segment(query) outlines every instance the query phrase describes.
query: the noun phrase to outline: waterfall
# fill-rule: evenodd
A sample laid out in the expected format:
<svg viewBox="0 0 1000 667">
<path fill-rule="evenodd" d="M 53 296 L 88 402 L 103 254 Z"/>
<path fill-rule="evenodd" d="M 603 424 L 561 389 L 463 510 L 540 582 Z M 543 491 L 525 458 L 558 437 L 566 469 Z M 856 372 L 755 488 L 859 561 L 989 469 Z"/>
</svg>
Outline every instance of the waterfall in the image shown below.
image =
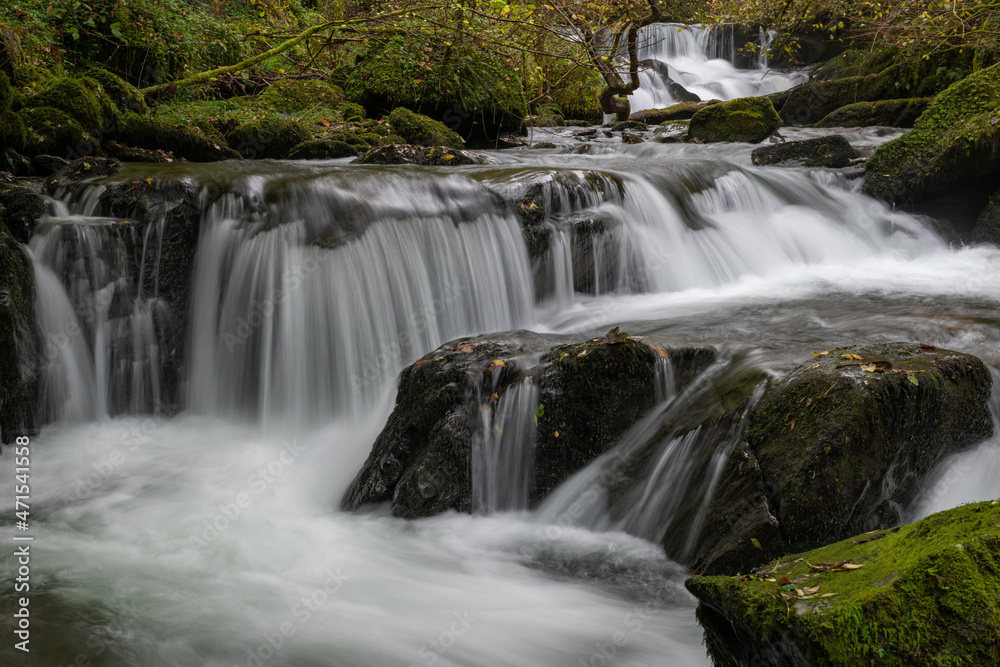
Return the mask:
<svg viewBox="0 0 1000 667">
<path fill-rule="evenodd" d="M 718 99 L 725 101 L 741 97 L 760 96 L 785 90 L 807 81 L 809 76 L 800 72 L 768 72 L 767 49 L 776 37 L 775 33 L 761 29 L 758 44 L 758 55 L 751 69 L 737 69 L 737 50 L 744 45 L 738 44 L 734 25 L 709 26 L 657 23 L 641 28 L 638 55 L 645 66 L 640 73 L 641 87 L 631 95 L 632 111 L 661 108 L 697 97 L 702 100 Z"/>
</svg>

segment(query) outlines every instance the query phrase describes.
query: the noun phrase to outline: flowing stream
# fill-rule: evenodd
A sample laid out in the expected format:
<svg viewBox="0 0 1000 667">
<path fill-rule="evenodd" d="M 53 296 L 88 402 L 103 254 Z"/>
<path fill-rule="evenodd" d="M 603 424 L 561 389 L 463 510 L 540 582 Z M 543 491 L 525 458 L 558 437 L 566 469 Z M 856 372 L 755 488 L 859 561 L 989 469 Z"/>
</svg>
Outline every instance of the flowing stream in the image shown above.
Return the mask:
<svg viewBox="0 0 1000 667">
<path fill-rule="evenodd" d="M 659 368 L 659 405 L 620 441 L 618 448 L 654 447 L 649 478 L 614 517 L 599 510 L 565 523 L 560 512 L 599 473 L 600 460 L 561 486 L 537 510 L 528 509 L 526 481 L 534 446 L 532 416 L 539 390 L 529 374 L 483 416 L 474 469 L 477 513 L 404 522 L 380 512 L 345 514 L 337 506 L 393 408 L 397 374 L 409 363 L 457 336 L 521 329 L 582 340 L 616 327 L 660 345 L 712 345 L 722 353 L 707 377 L 745 363 L 778 374 L 829 347 L 881 340 L 912 340 L 969 352 L 1000 369 L 1000 248 L 949 244 L 929 221 L 894 211 L 860 194 L 859 174 L 818 169 L 754 168 L 749 145 L 639 144 L 594 140 L 584 152 L 569 128 L 545 133 L 557 149 L 492 152 L 485 167 L 357 167 L 346 162 L 136 166 L 57 201 L 29 245 L 36 265 L 39 328 L 45 344 L 41 407 L 46 424 L 32 440 L 32 653 L 14 655 L 9 638 L 0 647 L 3 665 L 284 666 L 708 665 L 692 597 L 682 588 L 686 573 L 655 544 L 670 530 L 682 548 L 710 515 L 679 526 L 667 520 L 682 496 L 705 508 L 730 437 L 706 452 L 711 432 L 673 433 L 668 420 L 699 403 L 698 384 L 678 391 L 669 365 Z M 194 186 L 202 203 L 189 313 L 172 312 L 159 266 L 165 226 L 154 221 L 138 235 L 100 209 L 103 188 L 148 178 Z M 943 463 L 913 513 L 918 516 L 966 501 L 1000 497 L 1000 439 L 995 438 Z M 542 211 L 550 242 L 545 252 L 529 253 L 519 215 L 528 193 Z M 179 326 L 185 347 L 180 385 L 173 388 L 160 372 L 174 350 Z M 864 151 L 894 134 L 874 129 L 843 133 Z M 13 608 L 14 560 L 4 560 L 3 609 Z M 5 447 L 0 496 L 13 498 L 12 458 Z M 161 404 L 174 389 L 182 410 L 171 417 Z M 155 259 L 130 268 L 122 258 L 130 252 Z"/>
</svg>

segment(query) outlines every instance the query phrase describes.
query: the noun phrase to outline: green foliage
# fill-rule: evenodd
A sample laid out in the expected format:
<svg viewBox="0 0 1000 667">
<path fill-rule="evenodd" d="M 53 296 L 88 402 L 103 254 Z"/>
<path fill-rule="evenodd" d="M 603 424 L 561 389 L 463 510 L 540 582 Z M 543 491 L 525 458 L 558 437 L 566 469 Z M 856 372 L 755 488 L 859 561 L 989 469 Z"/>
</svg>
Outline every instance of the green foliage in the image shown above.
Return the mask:
<svg viewBox="0 0 1000 667">
<path fill-rule="evenodd" d="M 406 139 L 407 143 L 429 146 L 445 146 L 457 149 L 464 148 L 464 142 L 459 135 L 439 122 L 401 107 L 393 110 L 388 119 L 394 130 L 400 135 Z"/>
</svg>

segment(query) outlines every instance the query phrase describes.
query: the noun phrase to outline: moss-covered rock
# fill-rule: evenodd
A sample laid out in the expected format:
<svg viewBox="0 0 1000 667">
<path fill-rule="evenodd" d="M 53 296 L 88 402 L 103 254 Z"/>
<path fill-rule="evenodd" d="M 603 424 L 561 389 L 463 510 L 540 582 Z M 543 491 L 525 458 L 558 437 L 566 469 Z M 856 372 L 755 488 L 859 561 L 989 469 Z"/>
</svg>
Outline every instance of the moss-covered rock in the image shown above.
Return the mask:
<svg viewBox="0 0 1000 667">
<path fill-rule="evenodd" d="M 0 114 L 12 111 L 15 92 L 6 73 L 0 71 Z"/>
<path fill-rule="evenodd" d="M 735 100 L 707 106 L 697 111 L 691 119 L 689 131 L 689 139 L 707 143 L 724 141 L 758 143 L 782 126 L 782 122 L 770 101 L 765 98 L 740 98 Z"/>
<path fill-rule="evenodd" d="M 104 92 L 115 105 L 122 114 L 131 112 L 146 115 L 149 110 L 144 98 L 137 88 L 115 74 L 103 69 L 92 69 L 87 75 L 99 82 Z"/>
<path fill-rule="evenodd" d="M 357 122 L 365 120 L 365 109 L 359 104 L 349 102 L 345 102 L 338 107 L 337 111 L 343 121 L 348 122 Z"/>
<path fill-rule="evenodd" d="M 988 175 L 995 177 L 1000 170 L 1000 63 L 975 73 L 954 84 L 934 99 L 916 122 L 912 132 L 880 146 L 866 165 L 864 192 L 892 203 L 925 199 L 957 184 L 966 184 Z"/>
<path fill-rule="evenodd" d="M 307 140 L 293 147 L 288 155 L 288 159 L 299 160 L 309 160 L 353 157 L 358 154 L 351 145 L 343 141 L 319 140 Z"/>
<path fill-rule="evenodd" d="M 686 141 L 689 134 L 689 121 L 683 120 L 675 120 L 673 121 L 666 121 L 659 125 L 654 132 L 653 140 L 662 143 L 677 143 Z"/>
<path fill-rule="evenodd" d="M 879 126 L 912 128 L 917 118 L 925 111 L 931 100 L 930 98 L 913 98 L 911 99 L 887 100 L 872 102 L 862 102 L 846 105 L 827 115 L 814 126 L 818 127 L 856 127 Z"/>
<path fill-rule="evenodd" d="M 428 146 L 444 146 L 456 149 L 461 149 L 465 147 L 465 143 L 458 134 L 441 123 L 421 114 L 415 113 L 402 107 L 398 107 L 391 112 L 388 119 L 395 132 L 404 137 L 407 143 Z"/>
<path fill-rule="evenodd" d="M 623 132 L 627 130 L 645 131 L 649 128 L 646 123 L 630 119 L 630 120 L 621 121 L 610 124 L 610 130 L 613 132 Z"/>
<path fill-rule="evenodd" d="M 6 172 L 15 177 L 23 177 L 31 175 L 30 161 L 11 147 L 0 148 L 0 172 Z"/>
<path fill-rule="evenodd" d="M 760 166 L 773 165 L 841 168 L 848 166 L 851 160 L 860 156 L 843 135 L 832 135 L 808 140 L 788 142 L 763 146 L 754 150 L 751 156 L 753 164 Z"/>
<path fill-rule="evenodd" d="M 100 153 L 99 142 L 83 128 L 83 126 L 68 114 L 60 109 L 49 107 L 32 107 L 24 109 L 18 114 L 24 122 L 28 132 L 25 148 L 25 153 L 30 156 L 46 154 L 69 158 L 73 158 L 83 155 L 94 155 Z"/>
<path fill-rule="evenodd" d="M 102 95 L 87 85 L 83 79 L 71 77 L 60 77 L 48 83 L 25 101 L 28 107 L 45 107 L 58 109 L 66 113 L 90 133 L 99 132 L 105 124 L 105 115 L 111 111 L 102 105 Z"/>
<path fill-rule="evenodd" d="M 565 119 L 561 115 L 555 114 L 542 114 L 538 115 L 527 116 L 523 120 L 521 126 L 521 133 L 526 134 L 530 129 L 537 128 L 545 128 L 566 127 Z"/>
<path fill-rule="evenodd" d="M 164 151 L 144 149 L 126 146 L 115 141 L 111 140 L 106 142 L 102 145 L 102 149 L 107 156 L 123 162 L 136 162 L 167 163 L 173 161 L 171 154 Z"/>
<path fill-rule="evenodd" d="M 33 334 L 35 326 L 34 291 L 34 275 L 30 259 L 6 226 L 0 221 L 0 265 L 3 269 L 0 273 L 0 440 L 6 443 L 13 442 L 16 437 L 27 435 L 31 423 L 29 389 L 36 371 L 36 361 Z"/>
<path fill-rule="evenodd" d="M 260 95 L 260 100 L 270 108 L 282 113 L 293 113 L 319 106 L 334 108 L 344 100 L 344 93 L 340 88 L 325 81 L 317 79 L 283 79 L 270 84 L 266 90 Z"/>
<path fill-rule="evenodd" d="M 82 182 L 103 178 L 117 174 L 123 169 L 124 165 L 117 160 L 103 157 L 87 157 L 74 160 L 57 173 L 46 179 L 45 186 L 48 191 L 53 194 L 59 191 L 74 187 Z"/>
<path fill-rule="evenodd" d="M 678 120 L 689 120 L 699 111 L 705 107 L 720 103 L 717 99 L 706 102 L 683 102 L 661 109 L 649 109 L 635 112 L 630 115 L 629 119 L 651 125 L 657 125 L 666 122 Z"/>
<path fill-rule="evenodd" d="M 241 155 L 227 146 L 221 145 L 194 131 L 142 116 L 134 114 L 126 116 L 120 138 L 122 144 L 151 151 L 162 150 L 167 151 L 178 157 L 194 162 L 210 162 L 231 159 L 238 159 Z"/>
<path fill-rule="evenodd" d="M 24 151 L 29 139 L 28 129 L 22 119 L 18 114 L 11 111 L 4 111 L 0 110 L 0 146 L 7 148 L 11 148 L 17 151 Z"/>
<path fill-rule="evenodd" d="M 27 243 L 34 231 L 38 219 L 46 213 L 45 200 L 40 193 L 28 184 L 0 182 L 0 220 L 4 225 L 7 232 L 19 243 Z"/>
<path fill-rule="evenodd" d="M 900 95 L 897 78 L 888 73 L 880 73 L 827 81 L 815 81 L 803 84 L 792 89 L 785 100 L 780 113 L 783 122 L 789 125 L 810 125 L 818 122 L 842 106 L 859 102 L 897 99 Z"/>
<path fill-rule="evenodd" d="M 483 164 L 488 163 L 485 159 L 471 152 L 463 150 L 457 150 L 444 146 L 436 146 L 430 147 L 405 144 L 393 144 L 370 149 L 355 161 L 360 164 L 385 165 L 396 164 L 409 164 L 451 166 Z"/>
<path fill-rule="evenodd" d="M 705 630 L 706 646 L 717 665 L 828 665 L 832 666 L 879 665 L 991 665 L 1000 662 L 1000 501 L 991 501 L 944 511 L 898 529 L 864 534 L 809 552 L 784 557 L 762 568 L 753 576 L 697 577 L 687 580 L 687 588 L 700 600 L 698 616 Z"/>
<path fill-rule="evenodd" d="M 917 491 L 919 482 L 945 456 L 987 438 L 994 432 L 987 403 L 992 383 L 990 372 L 976 357 L 951 351 L 903 343 L 886 343 L 871 346 L 842 348 L 821 357 L 770 387 L 753 415 L 746 438 L 759 463 L 789 550 L 810 548 L 859 532 L 898 524 Z"/>
<path fill-rule="evenodd" d="M 266 118 L 243 124 L 231 131 L 227 138 L 228 144 L 246 158 L 257 159 L 285 159 L 294 147 L 311 138 L 310 133 L 302 124 L 294 120 L 279 118 Z"/>
</svg>

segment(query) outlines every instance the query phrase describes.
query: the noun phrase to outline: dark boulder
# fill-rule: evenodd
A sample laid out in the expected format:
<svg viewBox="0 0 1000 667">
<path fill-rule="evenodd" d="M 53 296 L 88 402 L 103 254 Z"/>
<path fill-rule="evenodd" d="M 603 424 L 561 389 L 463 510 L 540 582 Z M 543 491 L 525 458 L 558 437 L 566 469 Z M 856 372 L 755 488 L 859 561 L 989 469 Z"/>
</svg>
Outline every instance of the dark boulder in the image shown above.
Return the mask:
<svg viewBox="0 0 1000 667">
<path fill-rule="evenodd" d="M 991 199 L 988 205 L 982 212 L 978 218 L 975 226 L 972 231 L 971 241 L 977 243 L 992 243 L 1000 246 L 1000 190 Z"/>
<path fill-rule="evenodd" d="M 834 111 L 846 105 L 862 102 L 896 99 L 900 96 L 896 78 L 888 72 L 823 81 L 812 81 L 796 87 L 789 91 L 781 107 L 780 117 L 786 125 L 809 125 L 819 122 Z"/>
<path fill-rule="evenodd" d="M 32 171 L 30 160 L 9 146 L 0 150 L 0 172 L 5 172 L 15 177 L 25 177 L 30 176 Z"/>
<path fill-rule="evenodd" d="M 755 149 L 751 156 L 753 164 L 760 166 L 772 165 L 843 168 L 849 166 L 852 160 L 860 156 L 851 146 L 847 139 L 838 134 L 814 139 L 773 144 Z"/>
<path fill-rule="evenodd" d="M 34 232 L 37 220 L 46 213 L 46 205 L 43 196 L 33 187 L 26 183 L 0 181 L 0 221 L 4 225 L 6 233 L 12 236 L 16 242 L 26 244 Z"/>
<path fill-rule="evenodd" d="M 609 126 L 612 132 L 622 132 L 630 130 L 641 131 L 645 131 L 649 128 L 645 123 L 635 120 L 630 120 L 615 122 Z"/>
<path fill-rule="evenodd" d="M 67 159 L 57 156 L 43 154 L 34 156 L 30 161 L 30 165 L 33 175 L 37 176 L 46 177 L 51 176 L 66 168 L 71 163 Z"/>
<path fill-rule="evenodd" d="M 31 393 L 30 387 L 34 380 L 37 369 L 37 356 L 34 338 L 35 320 L 34 293 L 34 275 L 31 261 L 17 239 L 11 235 L 4 223 L 0 222 L 0 265 L 3 269 L 0 273 L 0 441 L 7 443 L 13 442 L 16 437 L 27 435 L 32 424 L 30 397 Z M 9 219 L 5 213 L 2 220 Z"/>
<path fill-rule="evenodd" d="M 734 100 L 706 106 L 695 113 L 690 122 L 689 139 L 706 143 L 715 142 L 741 142 L 758 143 L 781 127 L 782 123 L 770 100 L 763 98 L 741 98 Z"/>
<path fill-rule="evenodd" d="M 97 157 L 86 157 L 77 159 L 67 164 L 64 168 L 47 179 L 45 185 L 50 194 L 76 187 L 83 182 L 115 175 L 123 169 L 124 165 L 116 159 Z"/>
<path fill-rule="evenodd" d="M 80 123 L 64 111 L 49 107 L 34 107 L 21 110 L 18 115 L 28 130 L 25 145 L 25 154 L 31 156 L 46 154 L 72 159 L 85 155 L 95 155 L 100 153 L 99 143 L 95 137 L 86 131 Z"/>
<path fill-rule="evenodd" d="M 965 505 L 896 529 L 863 534 L 813 551 L 786 556 L 743 576 L 692 577 L 685 585 L 699 600 L 698 618 L 705 630 L 705 643 L 716 665 L 813 665 L 850 666 L 865 664 L 922 665 L 956 664 L 979 665 L 996 664 L 1000 642 L 1000 501 Z"/>
<path fill-rule="evenodd" d="M 354 162 L 361 164 L 384 165 L 401 164 L 408 164 L 448 166 L 487 164 L 485 159 L 471 152 L 463 150 L 458 150 L 445 146 L 425 146 L 405 144 L 395 144 L 370 149 Z"/>
<path fill-rule="evenodd" d="M 537 442 L 534 452 L 534 470 L 527 482 L 528 502 L 535 503 L 575 472 L 611 447 L 618 436 L 655 403 L 654 367 L 659 354 L 666 354 L 625 335 L 553 347 L 548 340 L 525 334 L 506 336 L 459 340 L 444 346 L 402 371 L 396 406 L 369 457 L 342 500 L 345 509 L 356 509 L 366 504 L 389 502 L 394 515 L 411 518 L 431 515 L 447 510 L 472 511 L 472 457 L 482 412 L 495 406 L 510 388 L 529 377 L 538 389 L 538 405 L 534 414 Z"/>
</svg>

